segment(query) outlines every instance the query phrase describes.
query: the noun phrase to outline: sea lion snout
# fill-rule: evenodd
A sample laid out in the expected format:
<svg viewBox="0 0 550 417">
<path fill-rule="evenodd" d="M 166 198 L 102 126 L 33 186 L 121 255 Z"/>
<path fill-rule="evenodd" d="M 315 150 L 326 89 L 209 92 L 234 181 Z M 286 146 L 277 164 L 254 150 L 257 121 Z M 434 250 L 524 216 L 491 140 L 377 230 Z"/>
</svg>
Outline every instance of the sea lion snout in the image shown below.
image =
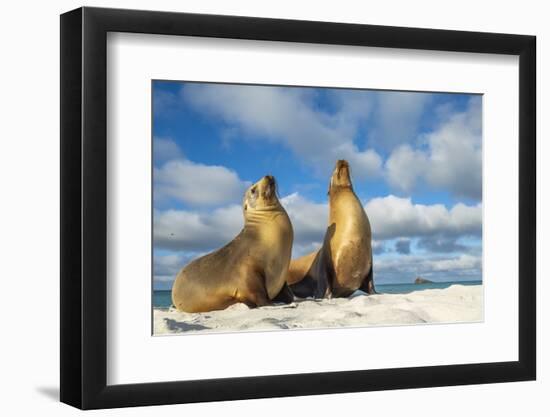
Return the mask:
<svg viewBox="0 0 550 417">
<path fill-rule="evenodd" d="M 332 187 L 351 187 L 350 167 L 348 161 L 341 159 L 336 162 L 335 168 L 331 177 L 329 189 L 329 192 Z"/>
<path fill-rule="evenodd" d="M 349 167 L 349 163 L 345 160 L 341 159 L 342 160 L 338 160 L 336 164 L 336 168 L 339 169 L 343 167 Z"/>
<path fill-rule="evenodd" d="M 272 198 L 276 196 L 276 182 L 275 178 L 271 175 L 266 175 L 259 180 L 254 186 L 258 195 L 262 197 L 266 202 L 266 203 L 271 202 Z"/>
<path fill-rule="evenodd" d="M 264 189 L 264 195 L 266 199 L 268 199 L 272 197 L 275 193 L 276 187 L 276 182 L 274 177 L 270 175 L 266 175 L 263 179 L 266 183 L 266 185 Z"/>
<path fill-rule="evenodd" d="M 246 211 L 249 209 L 264 210 L 269 209 L 274 207 L 278 207 L 279 204 L 277 196 L 277 184 L 275 178 L 271 175 L 266 175 L 254 184 L 250 186 L 245 194 L 244 201 L 244 210 Z"/>
<path fill-rule="evenodd" d="M 345 160 L 338 160 L 336 164 L 335 171 L 338 177 L 344 176 L 349 177 L 349 163 Z"/>
</svg>

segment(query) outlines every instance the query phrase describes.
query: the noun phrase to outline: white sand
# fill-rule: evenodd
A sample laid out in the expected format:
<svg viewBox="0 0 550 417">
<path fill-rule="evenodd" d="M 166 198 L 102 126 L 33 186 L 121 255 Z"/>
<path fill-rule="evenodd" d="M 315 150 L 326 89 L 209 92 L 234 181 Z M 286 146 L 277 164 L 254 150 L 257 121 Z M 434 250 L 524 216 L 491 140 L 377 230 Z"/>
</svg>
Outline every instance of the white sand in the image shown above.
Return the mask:
<svg viewBox="0 0 550 417">
<path fill-rule="evenodd" d="M 481 285 L 471 286 L 453 285 L 449 288 L 417 291 L 407 294 L 383 294 L 368 296 L 359 291 L 347 299 L 314 300 L 310 299 L 297 301 L 290 305 L 280 305 L 251 309 L 243 304 L 236 304 L 222 311 L 214 311 L 206 313 L 184 313 L 171 309 L 154 309 L 154 334 L 193 334 L 209 332 L 222 332 L 342 327 L 354 326 L 359 327 L 374 325 L 400 325 L 425 323 L 474 322 L 483 320 L 483 291 Z"/>
</svg>

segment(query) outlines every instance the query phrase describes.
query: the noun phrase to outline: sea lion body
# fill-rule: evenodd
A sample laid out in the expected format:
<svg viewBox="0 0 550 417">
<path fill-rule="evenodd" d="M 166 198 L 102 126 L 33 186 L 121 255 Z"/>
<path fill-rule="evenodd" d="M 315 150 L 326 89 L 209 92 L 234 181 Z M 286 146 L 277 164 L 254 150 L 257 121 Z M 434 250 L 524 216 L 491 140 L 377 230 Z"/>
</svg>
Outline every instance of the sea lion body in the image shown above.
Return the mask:
<svg viewBox="0 0 550 417">
<path fill-rule="evenodd" d="M 349 164 L 341 159 L 337 164 L 332 176 L 329 188 L 329 225 L 325 234 L 323 245 L 319 250 L 291 262 L 287 276 L 287 282 L 296 296 L 303 297 L 346 297 L 352 294 L 355 290 L 360 289 L 370 294 L 375 293 L 372 270 L 372 234 L 369 220 L 360 201 L 353 191 L 349 171 Z"/>
<path fill-rule="evenodd" d="M 172 302 L 178 310 L 188 312 L 200 312 L 224 309 L 235 303 L 242 302 L 251 307 L 269 305 L 286 287 L 285 280 L 291 256 L 293 233 L 291 222 L 286 212 L 277 199 L 274 180 L 268 175 L 247 190 L 243 204 L 245 224 L 241 232 L 227 245 L 188 264 L 178 274 L 172 288 Z"/>
</svg>

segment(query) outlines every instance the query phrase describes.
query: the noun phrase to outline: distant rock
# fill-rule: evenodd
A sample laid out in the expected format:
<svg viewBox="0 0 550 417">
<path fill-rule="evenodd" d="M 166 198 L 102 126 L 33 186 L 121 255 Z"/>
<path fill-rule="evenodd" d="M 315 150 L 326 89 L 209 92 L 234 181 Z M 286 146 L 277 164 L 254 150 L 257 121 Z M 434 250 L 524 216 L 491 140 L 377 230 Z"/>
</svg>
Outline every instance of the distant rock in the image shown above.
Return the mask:
<svg viewBox="0 0 550 417">
<path fill-rule="evenodd" d="M 421 277 L 417 277 L 414 282 L 414 284 L 420 284 L 433 283 L 433 281 L 428 280 Z"/>
</svg>

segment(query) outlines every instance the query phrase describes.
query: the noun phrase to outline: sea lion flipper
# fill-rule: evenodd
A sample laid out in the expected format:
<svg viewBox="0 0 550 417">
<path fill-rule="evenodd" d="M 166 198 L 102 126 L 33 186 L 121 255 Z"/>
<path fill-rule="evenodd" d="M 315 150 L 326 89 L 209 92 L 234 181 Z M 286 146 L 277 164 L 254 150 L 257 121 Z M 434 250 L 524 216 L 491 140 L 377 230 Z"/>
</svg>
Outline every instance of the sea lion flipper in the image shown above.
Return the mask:
<svg viewBox="0 0 550 417">
<path fill-rule="evenodd" d="M 315 280 L 310 276 L 306 276 L 305 278 L 298 282 L 294 284 L 290 285 L 291 290 L 296 297 L 305 298 L 309 297 L 314 296 L 315 292 L 316 284 Z"/>
<path fill-rule="evenodd" d="M 246 300 L 242 300 L 250 307 L 260 307 L 265 306 L 272 305 L 272 303 L 268 296 L 267 290 L 264 284 L 266 279 L 262 277 L 257 277 L 249 279 L 247 287 L 247 293 Z"/>
<path fill-rule="evenodd" d="M 326 253 L 326 247 L 323 247 L 319 252 L 318 258 L 317 258 L 314 266 L 315 270 L 314 274 L 316 278 L 316 286 L 315 290 L 314 297 L 318 299 L 323 298 L 331 298 L 332 294 L 332 279 L 329 273 L 329 264 L 330 260 Z"/>
<path fill-rule="evenodd" d="M 294 300 L 294 295 L 292 291 L 286 282 L 285 282 L 282 289 L 281 290 L 278 295 L 273 298 L 272 301 L 281 303 L 288 304 L 292 303 Z"/>
<path fill-rule="evenodd" d="M 377 293 L 374 286 L 373 274 L 373 270 L 372 253 L 371 255 L 370 270 L 366 277 L 363 281 L 360 288 L 359 289 L 365 292 L 370 295 L 377 294 Z"/>
</svg>

